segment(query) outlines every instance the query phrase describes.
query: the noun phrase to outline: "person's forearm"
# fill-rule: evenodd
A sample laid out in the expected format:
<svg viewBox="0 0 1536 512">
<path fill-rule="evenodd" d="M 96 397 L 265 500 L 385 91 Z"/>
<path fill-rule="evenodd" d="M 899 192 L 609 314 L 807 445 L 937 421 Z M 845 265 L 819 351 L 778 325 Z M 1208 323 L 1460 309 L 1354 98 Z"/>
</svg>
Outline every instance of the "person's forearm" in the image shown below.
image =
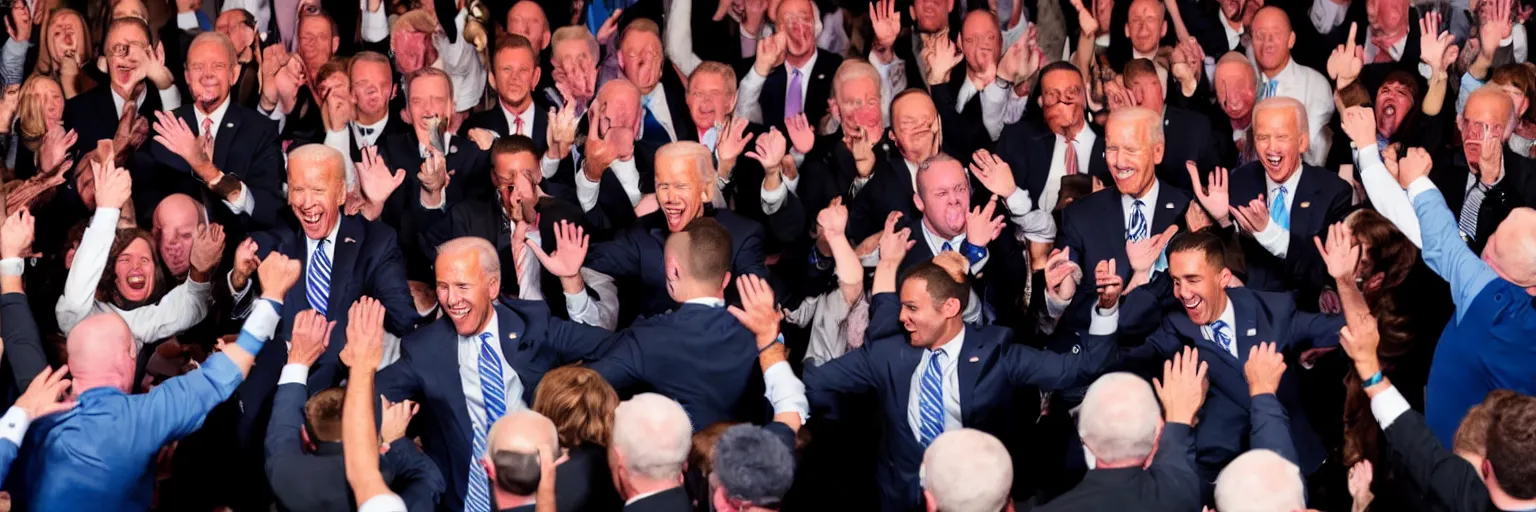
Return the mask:
<svg viewBox="0 0 1536 512">
<path fill-rule="evenodd" d="M 1448 76 L 1444 70 L 1438 70 L 1433 72 L 1429 81 L 1429 85 L 1423 100 L 1421 110 L 1426 116 L 1432 117 L 1438 115 L 1443 107 L 1448 87 L 1447 86 Z"/>
<path fill-rule="evenodd" d="M 1376 144 L 1373 140 L 1369 145 L 1360 148 L 1357 143 L 1356 158 L 1357 166 L 1360 171 L 1360 182 L 1375 209 L 1396 226 L 1399 231 L 1417 247 L 1422 247 L 1419 222 L 1412 205 L 1402 187 L 1386 168 L 1382 161 Z"/>
<path fill-rule="evenodd" d="M 839 284 L 859 284 L 862 289 L 863 273 L 863 268 L 859 261 L 858 255 L 845 236 L 830 236 L 828 241 L 834 260 L 834 268 Z"/>
<path fill-rule="evenodd" d="M 351 368 L 343 409 L 342 433 L 345 473 L 357 502 L 362 503 L 389 491 L 379 471 L 377 433 L 374 424 L 374 390 L 375 370 L 370 364 Z"/>
<path fill-rule="evenodd" d="M 116 208 L 98 207 L 76 250 L 73 263 L 67 276 L 63 294 L 57 302 L 55 309 L 61 329 L 66 333 L 90 312 L 95 299 L 95 291 L 106 267 L 110 249 L 114 242 L 120 210 Z"/>
<path fill-rule="evenodd" d="M 1359 333 L 1364 326 L 1360 322 L 1373 321 L 1374 317 L 1370 316 L 1370 307 L 1363 295 L 1354 282 L 1337 282 L 1336 286 L 1344 318 L 1352 331 Z"/>
<path fill-rule="evenodd" d="M 1479 54 L 1468 67 L 1467 74 L 1473 78 L 1480 81 L 1486 80 L 1493 61 L 1495 50 L 1485 50 L 1479 53 Z"/>
<path fill-rule="evenodd" d="M 1167 0 L 1164 3 L 1169 16 L 1171 18 L 1178 40 L 1182 41 L 1191 37 L 1191 36 L 1182 18 L 1177 0 Z"/>
<path fill-rule="evenodd" d="M 882 258 L 877 264 L 874 272 L 872 294 L 893 293 L 897 291 L 896 282 L 900 260 L 892 261 Z"/>
</svg>

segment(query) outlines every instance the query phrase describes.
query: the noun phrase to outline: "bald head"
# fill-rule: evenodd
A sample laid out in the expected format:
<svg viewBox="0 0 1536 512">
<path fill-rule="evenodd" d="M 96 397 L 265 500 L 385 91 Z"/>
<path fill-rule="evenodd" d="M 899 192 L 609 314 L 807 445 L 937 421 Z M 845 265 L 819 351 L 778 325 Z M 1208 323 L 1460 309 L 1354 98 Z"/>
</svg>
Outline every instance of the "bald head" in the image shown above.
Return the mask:
<svg viewBox="0 0 1536 512">
<path fill-rule="evenodd" d="M 1224 512 L 1289 512 L 1306 509 L 1300 472 L 1298 467 L 1272 451 L 1260 449 L 1247 452 L 1233 460 L 1219 475 L 1216 481 L 1215 499 L 1218 509 Z"/>
<path fill-rule="evenodd" d="M 560 457 L 557 429 L 551 420 L 532 410 L 523 410 L 503 416 L 492 425 L 487 441 L 488 449 L 483 461 L 496 484 L 498 492 L 505 492 L 520 496 L 529 496 L 537 491 L 541 475 L 541 461 L 546 458 L 552 462 Z"/>
<path fill-rule="evenodd" d="M 1143 379 L 1127 373 L 1110 373 L 1100 378 L 1089 387 L 1079 414 L 1079 431 L 1084 444 L 1101 464 L 1119 467 L 1139 464 L 1151 455 L 1162 423 L 1159 406 L 1150 386 Z"/>
<path fill-rule="evenodd" d="M 1536 295 L 1536 211 L 1528 207 L 1522 207 L 1512 210 L 1489 239 L 1483 251 L 1483 258 L 1502 278 L 1526 289 L 1529 294 Z"/>
<path fill-rule="evenodd" d="M 198 228 L 206 223 L 205 215 L 202 205 L 188 195 L 179 193 L 168 196 L 157 205 L 153 213 L 152 233 L 162 260 L 173 275 L 183 275 L 190 266 L 190 254 L 192 243 Z"/>
<path fill-rule="evenodd" d="M 116 313 L 94 313 L 77 324 L 68 334 L 67 343 L 68 360 L 74 383 L 74 391 L 77 396 L 87 390 L 99 387 L 110 387 L 125 392 L 129 390 L 135 370 L 135 346 L 132 334 L 127 324 Z"/>
<path fill-rule="evenodd" d="M 998 439 L 982 431 L 967 428 L 948 432 L 937 437 L 924 453 L 922 464 L 924 493 L 931 510 L 962 512 L 989 512 L 1002 510 L 1007 503 L 1013 479 L 1013 465 L 1008 451 Z"/>
<path fill-rule="evenodd" d="M 1291 28 L 1291 24 L 1285 12 L 1276 6 L 1266 6 L 1257 12 L 1252 22 L 1253 42 L 1253 53 L 1256 64 L 1268 76 L 1273 77 L 1287 65 L 1291 55 L 1290 51 L 1295 42 L 1295 35 Z"/>
</svg>

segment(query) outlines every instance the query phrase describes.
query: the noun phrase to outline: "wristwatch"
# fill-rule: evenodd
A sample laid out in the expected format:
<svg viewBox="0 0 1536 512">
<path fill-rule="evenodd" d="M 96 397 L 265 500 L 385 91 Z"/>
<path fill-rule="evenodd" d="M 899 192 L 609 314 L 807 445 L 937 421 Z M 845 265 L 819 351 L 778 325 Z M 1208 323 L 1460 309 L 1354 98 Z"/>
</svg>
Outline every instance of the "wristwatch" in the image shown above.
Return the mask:
<svg viewBox="0 0 1536 512">
<path fill-rule="evenodd" d="M 210 190 L 222 197 L 228 197 L 233 193 L 238 191 L 242 185 L 239 177 L 228 173 L 223 173 L 219 178 L 209 184 Z"/>
</svg>

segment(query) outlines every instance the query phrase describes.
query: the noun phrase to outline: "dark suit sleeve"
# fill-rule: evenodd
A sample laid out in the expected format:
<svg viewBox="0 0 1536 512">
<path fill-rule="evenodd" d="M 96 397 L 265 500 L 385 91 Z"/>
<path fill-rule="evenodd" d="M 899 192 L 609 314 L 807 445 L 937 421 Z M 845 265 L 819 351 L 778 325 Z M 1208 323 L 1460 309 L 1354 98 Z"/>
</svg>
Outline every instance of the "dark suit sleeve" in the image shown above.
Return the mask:
<svg viewBox="0 0 1536 512">
<path fill-rule="evenodd" d="M 428 512 L 433 511 L 439 496 L 445 491 L 446 485 L 443 476 L 435 464 L 408 438 L 403 437 L 390 443 L 388 452 L 382 456 L 382 464 L 391 469 L 394 477 L 389 483 L 391 489 L 405 502 L 408 512 Z"/>
<path fill-rule="evenodd" d="M 1178 351 L 1182 344 L 1172 327 L 1166 319 L 1162 326 L 1147 337 L 1144 343 L 1121 351 L 1119 366 L 1123 370 L 1132 372 L 1147 377 L 1160 375 L 1160 364 Z"/>
<path fill-rule="evenodd" d="M 1421 414 L 1410 409 L 1398 416 L 1384 432 L 1391 453 L 1394 466 L 1419 489 L 1423 490 L 1426 498 L 1432 503 L 1440 505 L 1447 510 L 1484 510 L 1488 508 L 1489 498 L 1487 490 L 1476 469 L 1471 464 L 1447 451 L 1430 431 Z"/>
<path fill-rule="evenodd" d="M 375 392 L 396 403 L 406 399 L 420 400 L 424 385 L 410 361 L 411 355 L 409 351 L 402 351 L 401 359 L 385 367 L 377 373 L 375 381 Z M 406 339 L 401 341 L 406 344 Z"/>
<path fill-rule="evenodd" d="M 272 229 L 281 226 L 282 211 L 289 208 L 283 190 L 286 165 L 277 137 L 276 123 L 266 119 L 257 119 L 266 128 L 261 131 L 258 140 L 236 142 L 241 145 L 251 144 L 256 150 L 252 161 L 249 165 L 247 175 L 240 177 L 251 197 L 254 207 L 249 216 L 250 230 Z"/>
<path fill-rule="evenodd" d="M 1148 469 L 1157 480 L 1160 500 L 1169 510 L 1198 510 L 1201 504 L 1202 492 L 1202 483 L 1195 469 L 1195 455 L 1193 430 L 1191 426 L 1179 423 L 1170 422 L 1165 424 L 1160 437 L 1158 449 Z"/>
<path fill-rule="evenodd" d="M 4 481 L 8 475 L 8 471 L 18 454 L 18 446 L 9 440 L 0 439 L 0 481 Z"/>
<path fill-rule="evenodd" d="M 734 258 L 733 269 L 737 277 L 748 274 L 757 276 L 764 279 L 768 279 L 768 270 L 765 265 L 765 252 L 763 246 L 764 230 L 754 222 L 752 228 L 745 235 L 738 253 Z"/>
<path fill-rule="evenodd" d="M 1117 356 L 1116 335 L 1093 335 L 1084 333 L 1082 337 L 1082 351 L 1075 353 L 1062 353 L 1038 349 L 1024 344 L 1008 344 L 1000 347 L 1000 363 L 1007 373 L 1010 383 L 1014 386 L 1032 386 L 1047 390 L 1057 390 L 1087 385 L 1104 371 Z"/>
<path fill-rule="evenodd" d="M 1290 346 L 1297 350 L 1305 350 L 1311 348 L 1331 348 L 1339 346 L 1339 331 L 1346 323 L 1343 316 L 1300 312 L 1296 312 L 1292 317 L 1290 330 L 1292 337 Z"/>
<path fill-rule="evenodd" d="M 819 366 L 807 365 L 804 370 L 804 382 L 808 398 L 813 407 L 825 410 L 834 406 L 838 394 L 857 395 L 871 391 L 878 385 L 877 372 L 874 366 L 872 345 L 867 343 L 860 347 Z"/>
<path fill-rule="evenodd" d="M 871 299 L 868 325 L 865 331 L 865 343 L 871 343 L 886 338 L 903 334 L 902 325 L 899 319 L 900 307 L 899 299 L 896 293 L 887 292 L 874 295 Z"/>
<path fill-rule="evenodd" d="M 4 340 L 4 357 L 15 379 L 16 391 L 18 395 L 26 389 L 35 376 L 39 374 L 48 364 L 41 342 L 41 338 L 26 295 L 21 293 L 7 293 L 0 297 L 0 339 Z"/>
<path fill-rule="evenodd" d="M 613 240 L 596 244 L 592 247 L 585 266 L 590 269 L 615 278 L 624 277 L 636 277 L 639 273 L 639 264 L 640 258 L 639 249 L 631 234 L 626 232 L 619 235 Z"/>
<path fill-rule="evenodd" d="M 273 463 L 285 456 L 299 456 L 304 454 L 301 433 L 305 419 L 304 406 L 308 397 L 307 388 L 304 384 L 289 383 L 279 385 L 273 399 L 272 412 L 264 443 L 267 463 L 267 470 L 269 474 L 274 470 Z"/>
<path fill-rule="evenodd" d="M 598 327 L 552 318 L 548 336 L 560 354 L 561 364 L 567 364 L 574 361 L 593 361 L 603 356 L 611 346 L 605 342 L 615 337 L 614 333 Z"/>
<path fill-rule="evenodd" d="M 376 299 L 386 308 L 388 320 L 387 327 L 398 336 L 403 337 L 413 331 L 423 319 L 417 311 L 407 280 L 405 261 L 395 235 L 388 232 L 377 244 L 373 244 L 372 250 L 381 250 L 382 254 L 367 277 L 370 282 L 370 296 Z"/>
<path fill-rule="evenodd" d="M 1298 455 L 1290 433 L 1289 420 L 1285 409 L 1275 394 L 1269 393 L 1252 397 L 1250 409 L 1250 447 L 1254 449 L 1266 449 L 1276 452 L 1292 463 L 1300 464 Z"/>
<path fill-rule="evenodd" d="M 1344 219 L 1352 208 L 1352 191 L 1342 188 L 1337 191 L 1325 191 L 1325 194 L 1332 193 L 1332 197 L 1328 197 L 1326 220 L 1320 233 L 1301 232 L 1293 231 L 1289 233 L 1289 243 L 1285 260 L 1286 271 L 1293 282 L 1314 283 L 1331 282 L 1331 278 L 1327 276 L 1324 263 L 1313 241 L 1314 236 L 1326 235 L 1327 227 Z"/>
<path fill-rule="evenodd" d="M 640 342 L 631 330 L 626 330 L 616 336 L 611 349 L 603 358 L 592 363 L 589 367 L 598 373 L 617 390 L 623 390 L 645 381 L 644 358 Z"/>
</svg>

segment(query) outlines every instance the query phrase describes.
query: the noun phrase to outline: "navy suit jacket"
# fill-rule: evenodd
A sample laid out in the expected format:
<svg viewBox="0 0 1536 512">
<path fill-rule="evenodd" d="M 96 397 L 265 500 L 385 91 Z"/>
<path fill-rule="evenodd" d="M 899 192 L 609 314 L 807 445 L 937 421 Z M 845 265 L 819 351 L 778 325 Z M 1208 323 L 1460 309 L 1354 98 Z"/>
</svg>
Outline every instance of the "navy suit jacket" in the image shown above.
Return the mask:
<svg viewBox="0 0 1536 512">
<path fill-rule="evenodd" d="M 140 153 L 135 156 L 133 197 L 140 219 L 149 219 L 161 199 L 173 193 L 184 193 L 202 202 L 207 208 L 213 221 L 235 231 L 232 240 L 241 240 L 245 232 L 278 228 L 288 209 L 284 189 L 286 163 L 281 151 L 276 122 L 252 110 L 230 101 L 215 137 L 212 162 L 220 171 L 239 177 L 251 196 L 254 208 L 249 214 L 236 215 L 193 172 L 187 162 L 153 139 L 156 134 L 152 132 Z M 194 113 L 194 106 L 188 103 L 173 112 L 199 135 L 201 128 Z"/>
<path fill-rule="evenodd" d="M 467 138 L 470 129 L 478 128 L 492 131 L 501 136 L 507 136 L 512 132 L 508 122 L 507 113 L 498 100 L 491 109 L 485 111 L 472 114 L 465 119 L 458 133 L 460 137 Z M 532 104 L 528 107 L 533 109 L 533 125 L 530 132 L 530 137 L 534 142 L 537 155 L 543 155 L 547 147 L 548 110 L 550 106 L 547 101 L 538 94 L 532 94 Z"/>
<path fill-rule="evenodd" d="M 757 348 L 754 334 L 745 328 L 726 308 L 684 303 L 674 312 L 637 321 L 630 328 L 618 333 L 608 354 L 590 366 L 619 391 L 633 390 L 643 385 L 680 403 L 688 413 L 695 432 L 719 421 L 747 421 L 761 418 L 742 417 L 752 402 L 767 406 L 760 400 L 750 400 L 754 395 L 745 392 L 752 382 L 762 383 L 757 367 Z"/>
<path fill-rule="evenodd" d="M 280 386 L 275 396 L 272 423 L 266 435 L 266 472 L 280 510 L 351 510 L 356 504 L 346 480 L 344 460 L 340 441 L 318 442 L 314 452 L 306 452 L 300 432 L 305 424 L 304 408 L 308 394 L 304 385 L 291 383 Z M 381 457 L 380 470 L 386 480 L 412 511 L 432 511 L 445 486 L 437 468 L 407 436 L 390 442 L 390 449 Z"/>
<path fill-rule="evenodd" d="M 803 379 L 813 408 L 824 409 L 833 405 L 837 395 L 875 394 L 883 414 L 883 441 L 876 473 L 882 489 L 882 510 L 910 510 L 920 505 L 922 500 L 917 476 L 924 450 L 909 426 L 908 415 L 912 374 L 917 371 L 925 349 L 911 345 L 904 333 L 866 342 L 861 347 L 818 367 L 806 366 Z M 1050 390 L 1086 385 L 1110 365 L 1116 354 L 1115 335 L 1085 337 L 1081 353 L 1060 353 L 1044 351 L 1014 342 L 1012 330 L 996 327 L 980 327 L 967 324 L 958 369 L 962 425 L 1008 439 L 1019 425 L 1010 425 L 1016 390 L 1032 387 Z M 872 298 L 870 326 L 898 324 L 899 300 L 894 293 L 881 293 Z"/>
<path fill-rule="evenodd" d="M 1333 284 L 1313 241 L 1314 236 L 1326 236 L 1328 226 L 1340 221 L 1352 210 L 1352 188 L 1335 173 L 1303 163 L 1302 174 L 1291 199 L 1289 245 L 1285 259 L 1276 257 L 1250 237 L 1240 237 L 1247 264 L 1247 275 L 1244 282 L 1247 287 L 1268 291 L 1296 290 L 1302 292 L 1298 300 L 1315 303 L 1315 297 L 1324 285 Z M 1246 205 L 1255 198 L 1261 198 L 1267 207 L 1274 198 L 1270 196 L 1262 162 L 1255 161 L 1231 171 L 1229 201 L 1233 206 Z"/>
<path fill-rule="evenodd" d="M 1186 161 L 1194 161 L 1203 177 L 1218 165 L 1224 165 L 1219 161 L 1218 146 L 1218 139 L 1214 136 L 1211 121 L 1198 112 L 1168 105 L 1163 115 L 1165 138 L 1165 151 L 1162 162 L 1157 166 L 1157 174 L 1160 181 L 1186 192 L 1194 191 L 1186 167 Z"/>
<path fill-rule="evenodd" d="M 326 319 L 337 322 L 329 344 L 312 368 L 307 387 L 313 394 L 336 385 L 345 373 L 338 371 L 340 350 L 345 344 L 345 333 L 350 305 L 364 295 L 378 300 L 386 309 L 386 328 L 401 338 L 412 332 L 423 319 L 416 309 L 406 281 L 403 259 L 394 231 L 379 222 L 367 221 L 359 216 L 341 216 L 332 258 L 332 271 Z M 246 443 L 259 445 L 270 413 L 271 399 L 287 355 L 286 340 L 290 339 L 294 316 L 304 310 L 313 309 L 308 300 L 304 283 L 302 278 L 287 294 L 281 308 L 281 318 L 273 342 L 266 344 L 256 357 L 256 365 L 237 391 L 242 407 L 241 437 Z M 252 234 L 258 246 L 258 255 L 263 258 L 274 251 L 301 262 L 307 272 L 309 255 L 305 236 L 299 228 L 290 228 Z M 251 300 L 259 296 L 259 283 L 254 278 L 245 299 Z"/>
<path fill-rule="evenodd" d="M 401 340 L 401 359 L 379 372 L 376 383 L 377 391 L 393 402 L 411 398 L 421 405 L 424 413 L 416 416 L 414 428 L 420 434 L 423 449 L 439 468 L 449 485 L 440 505 L 447 510 L 461 510 L 468 483 L 472 433 L 472 425 L 459 373 L 458 336 L 449 318 L 441 318 Z M 551 318 L 547 307 L 541 302 L 504 299 L 495 306 L 501 345 L 507 364 L 516 371 L 524 391 L 522 402 L 532 405 L 535 391 L 544 374 L 557 367 L 577 361 L 591 361 L 602 355 L 612 334 L 602 329 Z"/>
<path fill-rule="evenodd" d="M 810 123 L 817 125 L 828 112 L 828 99 L 832 97 L 834 76 L 843 59 L 839 54 L 818 49 L 810 75 L 801 78 L 809 82 L 802 103 L 802 111 Z M 787 133 L 785 121 L 785 101 L 789 75 L 786 64 L 775 67 L 765 79 L 759 99 L 763 124 L 778 128 L 781 133 Z"/>
<path fill-rule="evenodd" d="M 613 240 L 593 245 L 586 261 L 586 267 L 620 280 L 620 293 L 639 293 L 637 301 L 623 300 L 625 306 L 638 306 L 638 314 L 648 316 L 659 314 L 677 306 L 667 291 L 664 256 L 666 239 L 669 235 L 662 212 L 656 212 L 639 220 L 636 227 L 618 233 Z M 767 279 L 768 275 L 762 244 L 764 232 L 760 225 L 729 210 L 716 210 L 706 205 L 704 214 L 718 220 L 731 235 L 732 251 L 731 273 L 733 280 L 730 290 L 734 290 L 734 277 L 751 274 Z M 728 291 L 727 298 L 731 298 L 734 292 Z"/>
<path fill-rule="evenodd" d="M 417 259 L 422 253 L 414 246 L 419 239 L 419 234 L 443 219 L 452 206 L 471 199 L 494 197 L 495 193 L 490 177 L 488 152 L 480 150 L 474 142 L 464 137 L 450 137 L 444 157 L 447 169 L 453 173 L 445 190 L 443 208 L 429 209 L 422 206 L 420 199 L 421 183 L 417 176 L 424 160 L 418 146 L 418 140 L 413 131 L 403 133 L 387 134 L 380 138 L 379 154 L 393 172 L 405 172 L 405 180 L 387 199 L 380 219 L 400 233 L 413 279 L 431 281 L 433 276 L 420 274 L 431 264 Z"/>
<path fill-rule="evenodd" d="M 1061 228 L 1056 242 L 1057 248 L 1067 248 L 1070 257 L 1084 270 L 1084 283 L 1091 283 L 1093 270 L 1099 261 L 1114 259 L 1117 271 L 1121 278 L 1129 281 L 1132 270 L 1126 252 L 1125 212 L 1121 192 L 1111 186 L 1077 200 L 1063 211 Z M 1154 330 L 1161 318 L 1161 303 L 1171 297 L 1171 289 L 1167 285 L 1167 280 L 1158 276 L 1148 285 L 1134 291 L 1141 292 L 1144 287 L 1148 293 L 1138 293 L 1126 296 L 1129 305 L 1121 311 L 1120 328 L 1125 335 L 1140 335 Z M 1183 218 L 1190 201 L 1189 195 L 1158 180 L 1157 204 L 1146 205 L 1150 216 L 1149 236 L 1160 234 L 1171 225 L 1183 226 Z M 1077 293 L 1059 321 L 1057 332 L 1085 329 L 1089 324 L 1097 295 L 1095 286 L 1079 286 Z M 1053 344 L 1057 350 L 1069 349 L 1070 345 Z M 1062 342 L 1072 341 L 1074 336 L 1068 335 Z M 1136 299 L 1150 297 L 1150 302 Z"/>
<path fill-rule="evenodd" d="M 996 152 L 997 156 L 1009 164 L 1017 185 L 1028 191 L 1031 199 L 1037 203 L 1041 200 L 1051 169 L 1056 137 L 1041 121 L 1024 121 L 1004 127 Z M 1099 133 L 1089 154 L 1088 173 L 1099 178 L 1107 188 L 1112 188 L 1113 180 L 1104 157 L 1105 136 Z M 1037 207 L 1048 211 L 1056 205 L 1039 205 Z"/>
<path fill-rule="evenodd" d="M 63 123 L 66 130 L 74 130 L 78 136 L 72 152 L 77 163 L 82 155 L 95 149 L 99 140 L 113 138 L 122 113 L 113 100 L 109 82 L 102 81 L 98 86 L 67 100 L 64 111 Z M 164 110 L 158 91 L 154 85 L 146 79 L 142 84 L 146 91 L 143 102 L 138 105 L 138 115 L 146 119 L 152 125 L 156 118 L 154 112 Z"/>
<path fill-rule="evenodd" d="M 1200 328 L 1185 314 L 1167 315 L 1159 329 L 1150 335 L 1144 344 L 1124 352 L 1122 362 L 1148 378 L 1161 372 L 1161 363 L 1187 346 L 1198 348 L 1200 359 L 1208 364 L 1209 391 L 1196 428 L 1197 458 L 1204 476 L 1211 482 L 1225 464 L 1255 445 L 1249 438 L 1252 403 L 1244 370 L 1250 349 L 1262 342 L 1272 342 L 1292 360 L 1306 349 L 1338 346 L 1338 330 L 1344 326 L 1344 318 L 1297 311 L 1291 294 L 1254 291 L 1246 288 L 1228 288 L 1226 292 L 1234 313 L 1233 333 L 1238 354 L 1236 358 L 1203 335 Z M 1319 467 L 1326 455 L 1321 440 L 1311 427 L 1301 400 L 1297 373 L 1294 365 L 1286 371 L 1276 395 L 1290 415 L 1289 429 L 1303 474 L 1309 474 Z"/>
</svg>

